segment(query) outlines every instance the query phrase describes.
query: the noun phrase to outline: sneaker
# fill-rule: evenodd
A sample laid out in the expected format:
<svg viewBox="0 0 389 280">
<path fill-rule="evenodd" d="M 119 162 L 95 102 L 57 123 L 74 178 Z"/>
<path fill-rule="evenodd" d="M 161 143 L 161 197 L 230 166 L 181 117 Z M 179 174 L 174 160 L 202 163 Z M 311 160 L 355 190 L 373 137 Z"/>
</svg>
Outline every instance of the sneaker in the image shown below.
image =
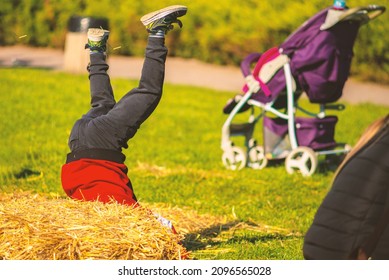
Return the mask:
<svg viewBox="0 0 389 280">
<path fill-rule="evenodd" d="M 180 5 L 174 5 L 146 14 L 140 19 L 143 24 L 146 28 L 149 33 L 154 34 L 161 30 L 165 35 L 169 30 L 173 29 L 173 23 L 177 23 L 181 29 L 182 27 L 182 22 L 176 18 L 186 15 L 187 7 Z"/>
<path fill-rule="evenodd" d="M 109 32 L 110 31 L 99 28 L 89 28 L 87 33 L 88 37 L 88 42 L 85 46 L 85 50 L 89 48 L 91 52 L 97 52 L 104 53 L 106 52 L 106 48 L 107 42 L 109 36 Z"/>
</svg>

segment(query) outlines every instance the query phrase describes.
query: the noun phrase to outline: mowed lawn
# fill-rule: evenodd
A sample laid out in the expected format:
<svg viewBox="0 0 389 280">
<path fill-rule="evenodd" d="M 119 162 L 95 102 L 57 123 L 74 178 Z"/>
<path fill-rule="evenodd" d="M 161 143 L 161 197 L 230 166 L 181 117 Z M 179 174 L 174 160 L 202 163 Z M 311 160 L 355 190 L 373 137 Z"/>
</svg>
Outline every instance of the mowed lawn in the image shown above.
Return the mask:
<svg viewBox="0 0 389 280">
<path fill-rule="evenodd" d="M 202 214 L 226 217 L 226 224 L 214 229 L 204 229 L 200 234 L 199 242 L 185 244 L 196 259 L 302 259 L 302 247 L 303 237 L 311 222 L 317 208 L 330 186 L 334 170 L 322 163 L 317 173 L 308 178 L 287 174 L 283 164 L 274 164 L 260 171 L 248 169 L 237 171 L 226 170 L 221 161 L 222 152 L 220 146 L 221 128 L 226 118 L 221 112 L 225 102 L 236 93 L 211 90 L 203 88 L 166 84 L 162 100 L 156 110 L 142 126 L 125 151 L 130 177 L 139 200 L 149 203 L 162 203 L 169 206 L 194 210 Z M 86 75 L 72 75 L 48 70 L 15 68 L 11 69 L 0 69 L 1 116 L 0 121 L 0 191 L 30 190 L 40 193 L 50 193 L 65 197 L 61 187 L 60 176 L 61 167 L 68 152 L 67 139 L 74 121 L 89 109 L 89 83 Z M 335 112 L 339 117 L 335 140 L 353 145 L 366 127 L 374 120 L 388 113 L 388 107 L 369 104 L 347 105 L 344 112 Z M 117 99 L 137 85 L 136 81 L 113 79 L 112 83 Z M 257 125 L 256 138 L 261 139 L 261 126 Z M 305 99 L 302 104 L 312 108 Z"/>
</svg>

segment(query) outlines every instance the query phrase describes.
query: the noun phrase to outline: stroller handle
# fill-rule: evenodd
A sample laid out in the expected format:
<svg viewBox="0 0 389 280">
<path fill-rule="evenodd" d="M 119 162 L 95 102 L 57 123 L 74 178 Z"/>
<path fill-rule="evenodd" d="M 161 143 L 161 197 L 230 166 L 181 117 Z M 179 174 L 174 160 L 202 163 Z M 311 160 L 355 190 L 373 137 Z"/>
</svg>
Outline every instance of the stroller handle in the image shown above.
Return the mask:
<svg viewBox="0 0 389 280">
<path fill-rule="evenodd" d="M 386 11 L 386 7 L 382 6 L 375 5 L 371 5 L 369 6 L 368 7 L 368 11 L 370 20 L 371 20 L 379 16 L 385 12 Z"/>
<path fill-rule="evenodd" d="M 356 19 L 362 21 L 366 21 L 372 20 L 384 13 L 386 11 L 386 7 L 382 6 L 374 5 L 368 5 L 370 6 L 363 7 L 359 7 L 351 8 L 348 10 L 343 14 L 341 16 L 338 21 L 342 21 Z"/>
<path fill-rule="evenodd" d="M 361 25 L 366 23 L 374 19 L 384 13 L 387 9 L 383 6 L 373 5 L 362 7 L 356 7 L 348 9 L 343 11 L 335 10 L 330 9 L 328 12 L 327 17 L 325 21 L 320 28 L 322 30 L 326 30 L 334 26 L 339 22 L 351 20 L 358 21 Z"/>
</svg>

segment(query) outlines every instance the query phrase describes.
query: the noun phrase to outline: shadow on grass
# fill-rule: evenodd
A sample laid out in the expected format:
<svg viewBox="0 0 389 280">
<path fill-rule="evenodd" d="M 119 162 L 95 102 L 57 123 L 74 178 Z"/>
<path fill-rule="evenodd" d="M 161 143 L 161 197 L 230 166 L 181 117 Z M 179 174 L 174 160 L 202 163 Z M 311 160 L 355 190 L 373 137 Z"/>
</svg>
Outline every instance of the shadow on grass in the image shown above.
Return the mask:
<svg viewBox="0 0 389 280">
<path fill-rule="evenodd" d="M 332 172 L 335 172 L 345 158 L 345 154 L 341 154 L 339 155 L 335 154 L 335 155 L 320 156 L 318 160 L 318 164 L 317 168 L 315 172 L 316 173 L 324 175 L 327 175 Z M 285 160 L 283 159 L 276 159 L 274 160 L 270 160 L 266 168 L 279 168 L 285 166 Z"/>
<path fill-rule="evenodd" d="M 206 250 L 208 247 L 219 246 L 225 244 L 233 244 L 245 242 L 254 244 L 258 242 L 267 242 L 277 240 L 286 240 L 296 238 L 296 234 L 291 234 L 290 232 L 283 229 L 270 229 L 251 222 L 237 220 L 223 224 L 217 224 L 197 232 L 186 234 L 183 243 L 184 247 L 190 251 Z"/>
</svg>

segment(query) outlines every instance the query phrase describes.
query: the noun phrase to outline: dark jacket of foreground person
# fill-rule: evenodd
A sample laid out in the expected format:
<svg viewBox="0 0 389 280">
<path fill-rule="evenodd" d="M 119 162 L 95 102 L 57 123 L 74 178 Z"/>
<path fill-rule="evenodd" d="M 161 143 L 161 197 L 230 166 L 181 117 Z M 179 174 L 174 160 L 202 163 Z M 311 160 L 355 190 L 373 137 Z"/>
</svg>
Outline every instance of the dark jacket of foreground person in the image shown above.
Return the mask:
<svg viewBox="0 0 389 280">
<path fill-rule="evenodd" d="M 389 218 L 384 213 L 389 204 L 389 114 L 371 125 L 339 168 L 331 189 L 320 206 L 309 229 L 306 234 L 304 242 L 303 251 L 305 259 L 330 260 L 351 259 L 358 258 L 358 254 L 352 255 L 361 250 L 375 230 L 378 223 L 383 216 Z M 383 232 L 376 238 L 378 242 L 371 255 L 366 256 L 374 259 L 389 259 L 389 226 L 384 222 Z"/>
</svg>

